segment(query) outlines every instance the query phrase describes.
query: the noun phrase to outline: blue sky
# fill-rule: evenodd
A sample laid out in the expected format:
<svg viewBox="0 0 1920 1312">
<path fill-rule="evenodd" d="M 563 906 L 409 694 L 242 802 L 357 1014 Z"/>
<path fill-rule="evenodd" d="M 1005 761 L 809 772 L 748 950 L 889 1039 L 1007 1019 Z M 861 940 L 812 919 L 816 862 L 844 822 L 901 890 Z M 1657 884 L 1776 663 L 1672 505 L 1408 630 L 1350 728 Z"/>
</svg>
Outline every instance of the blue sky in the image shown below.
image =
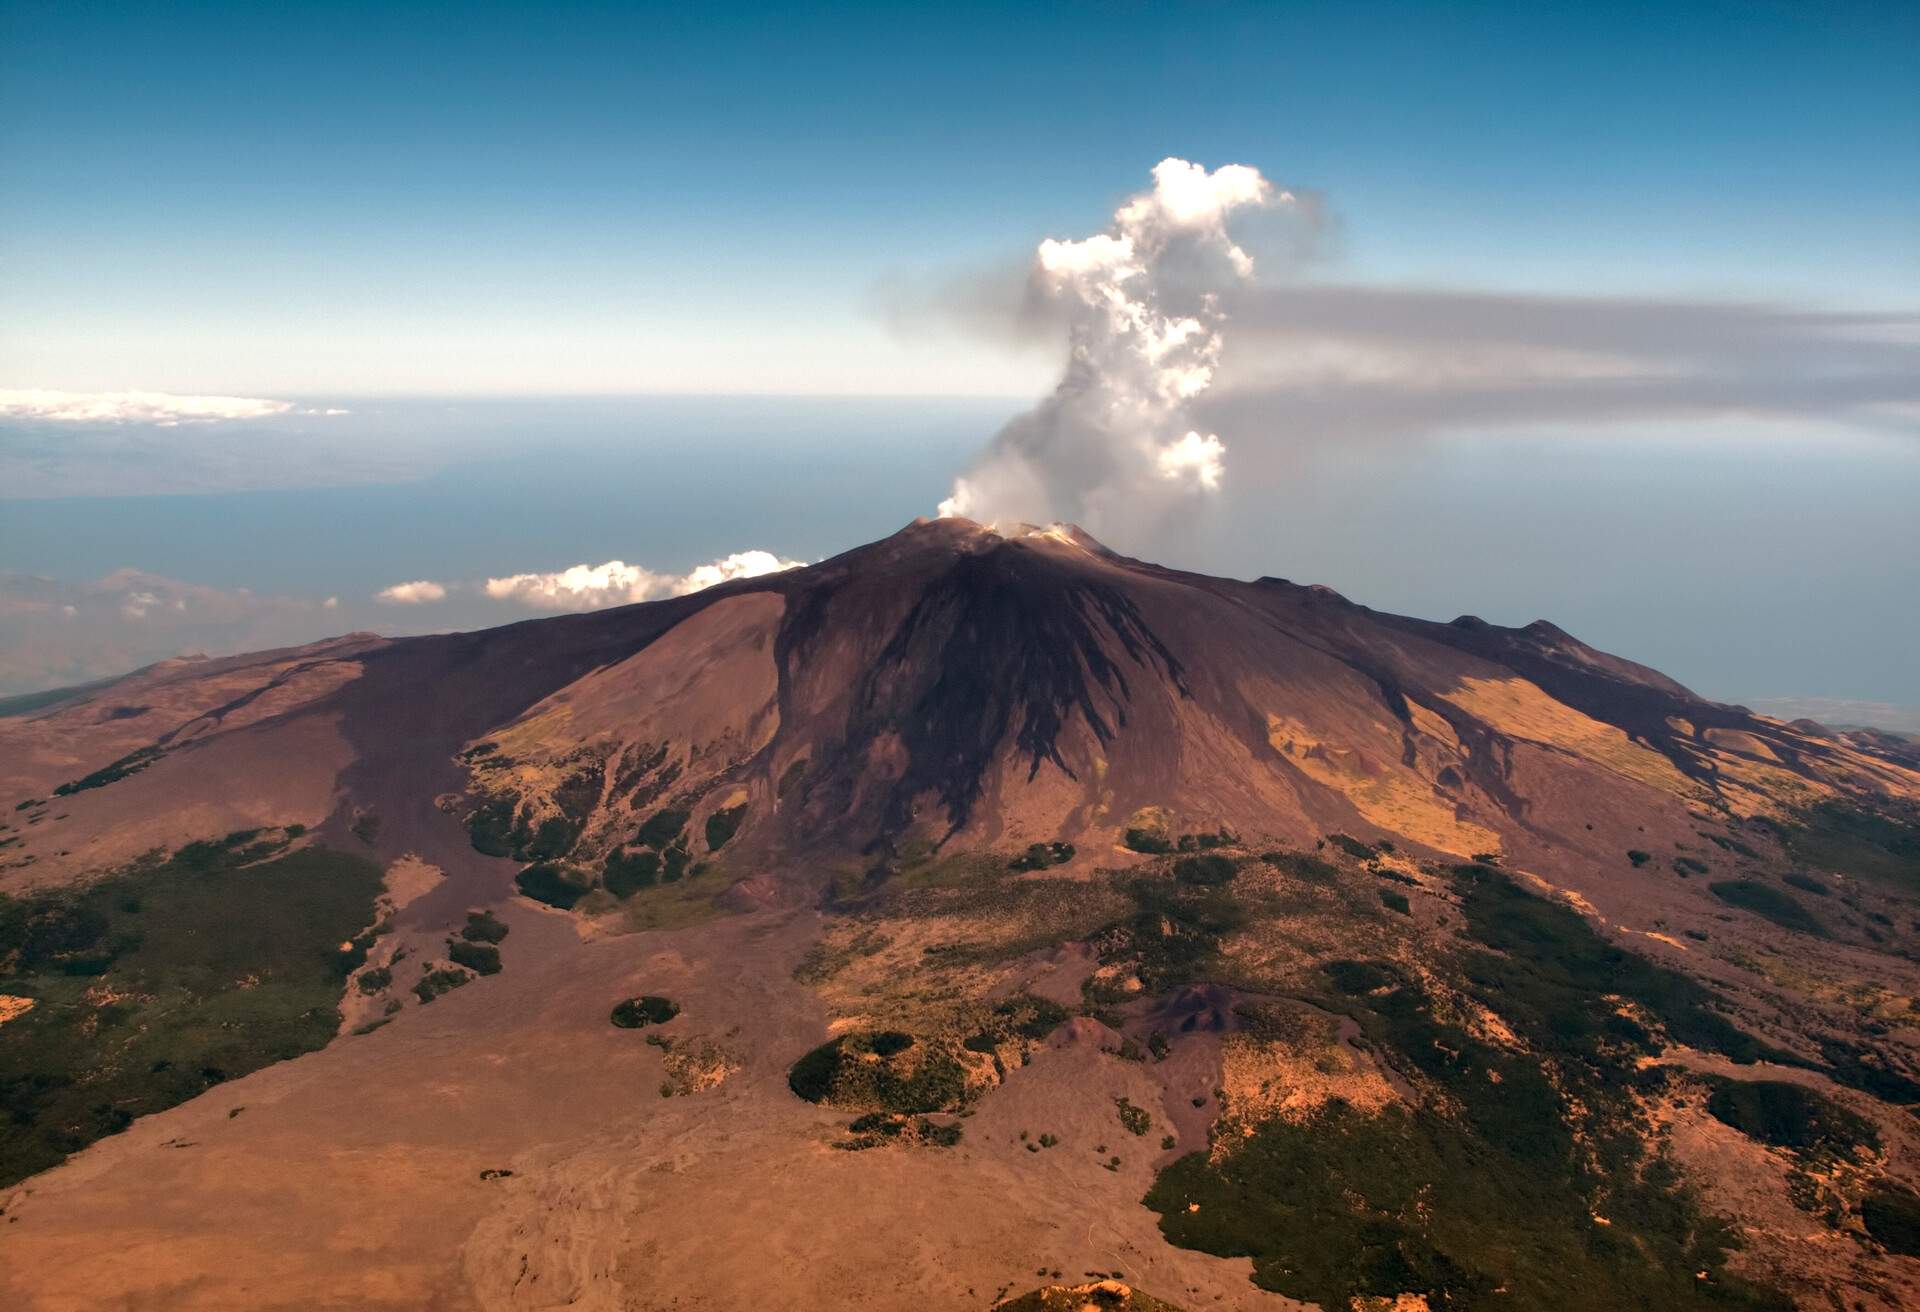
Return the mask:
<svg viewBox="0 0 1920 1312">
<path fill-rule="evenodd" d="M 1012 325 L 1036 242 L 1099 233 L 1162 157 L 1253 165 L 1324 215 L 1308 259 L 1262 261 L 1262 285 L 1228 314 L 1222 379 L 1192 417 L 1224 440 L 1230 480 L 1180 532 L 1145 511 L 1097 526 L 1114 547 L 1196 569 L 1324 582 L 1383 609 L 1521 623 L 1542 616 L 1720 697 L 1815 696 L 1920 704 L 1920 285 L 1920 7 L 1888 4 L 1069 4 L 1003 7 L 0 3 L 0 693 L 93 677 L 179 650 L 254 647 L 367 626 L 390 632 L 476 625 L 527 614 L 484 592 L 487 578 L 619 559 L 672 574 L 749 547 L 813 560 L 929 512 L 1002 424 L 1054 388 L 1067 340 L 1059 323 Z M 223 395 L 284 401 L 282 413 L 208 423 L 22 418 L 6 389 Z M 375 593 L 405 580 L 439 581 L 444 601 L 396 608 Z"/>
<path fill-rule="evenodd" d="M 317 393 L 691 390 L 1025 393 L 1046 364 L 947 342 L 937 352 L 894 341 L 871 309 L 881 277 L 1021 255 L 1041 236 L 1090 232 L 1161 155 L 1254 163 L 1283 184 L 1322 192 L 1342 222 L 1324 277 L 1514 288 L 1727 296 L 1907 308 L 1920 299 L 1920 95 L 1912 89 L 1920 13 L 1902 5 L 1239 5 L 879 6 L 95 5 L 6 3 L 9 76 L 0 83 L 0 278 L 8 375 L 40 386 Z"/>
</svg>

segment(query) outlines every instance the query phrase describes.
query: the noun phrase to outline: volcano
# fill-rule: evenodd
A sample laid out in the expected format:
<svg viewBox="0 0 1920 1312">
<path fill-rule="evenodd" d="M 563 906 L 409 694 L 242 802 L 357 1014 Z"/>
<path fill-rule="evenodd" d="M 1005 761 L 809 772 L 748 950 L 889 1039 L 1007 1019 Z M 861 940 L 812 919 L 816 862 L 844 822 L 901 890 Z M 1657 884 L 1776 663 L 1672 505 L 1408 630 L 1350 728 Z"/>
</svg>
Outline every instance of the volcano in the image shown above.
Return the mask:
<svg viewBox="0 0 1920 1312">
<path fill-rule="evenodd" d="M 0 1284 L 15 1307 L 979 1307 L 1031 1288 L 1141 1287 L 1177 1306 L 1466 1306 L 1782 1306 L 1830 1293 L 1871 1308 L 1920 1300 L 1920 1028 L 1920 761 L 1900 738 L 1783 722 L 1714 701 L 1541 621 L 1520 628 L 1383 615 L 1319 585 L 1209 578 L 1119 556 L 1080 530 L 938 519 L 815 565 L 661 601 L 468 633 L 392 640 L 364 634 L 244 657 L 167 662 L 0 726 L 0 1088 L 11 1123 Z"/>
</svg>

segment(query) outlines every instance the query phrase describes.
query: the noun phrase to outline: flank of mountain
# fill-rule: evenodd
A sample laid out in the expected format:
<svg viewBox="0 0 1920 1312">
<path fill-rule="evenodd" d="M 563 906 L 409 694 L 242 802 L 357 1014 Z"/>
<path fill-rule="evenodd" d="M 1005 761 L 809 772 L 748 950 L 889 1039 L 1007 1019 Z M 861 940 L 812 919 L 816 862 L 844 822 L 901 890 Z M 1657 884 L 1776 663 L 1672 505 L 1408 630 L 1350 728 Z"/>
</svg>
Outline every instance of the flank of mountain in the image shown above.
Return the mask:
<svg viewBox="0 0 1920 1312">
<path fill-rule="evenodd" d="M 1753 715 L 1538 622 L 1519 628 L 1392 617 L 1317 586 L 1210 578 L 1119 556 L 1077 529 L 927 520 L 818 564 L 656 602 L 417 639 L 354 635 L 297 649 L 158 665 L 0 718 L 0 1112 L 16 1130 L 0 1197 L 0 1306 L 137 1306 L 398 1308 L 556 1306 L 1168 1308 L 1133 1282 L 1192 1307 L 1372 1309 L 1920 1306 L 1920 759 L 1906 739 Z"/>
</svg>

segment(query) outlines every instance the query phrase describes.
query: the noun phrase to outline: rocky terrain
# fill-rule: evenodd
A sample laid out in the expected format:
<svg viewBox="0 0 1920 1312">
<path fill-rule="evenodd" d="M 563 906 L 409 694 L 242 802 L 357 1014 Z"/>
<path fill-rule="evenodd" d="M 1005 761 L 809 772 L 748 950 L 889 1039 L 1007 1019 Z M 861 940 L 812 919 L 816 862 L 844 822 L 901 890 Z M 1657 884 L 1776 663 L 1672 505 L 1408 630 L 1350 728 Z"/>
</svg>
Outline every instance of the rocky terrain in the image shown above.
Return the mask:
<svg viewBox="0 0 1920 1312">
<path fill-rule="evenodd" d="M 1907 739 L 1771 719 L 1718 703 L 1541 622 L 1519 629 L 1382 615 L 1322 587 L 1210 579 L 1118 557 L 1080 532 L 939 520 L 814 566 L 665 601 L 472 633 L 390 641 L 368 635 L 226 660 L 169 662 L 0 723 L 0 1300 L 20 1308 L 868 1308 L 1117 1307 L 1899 1308 L 1920 1301 L 1920 762 Z"/>
</svg>

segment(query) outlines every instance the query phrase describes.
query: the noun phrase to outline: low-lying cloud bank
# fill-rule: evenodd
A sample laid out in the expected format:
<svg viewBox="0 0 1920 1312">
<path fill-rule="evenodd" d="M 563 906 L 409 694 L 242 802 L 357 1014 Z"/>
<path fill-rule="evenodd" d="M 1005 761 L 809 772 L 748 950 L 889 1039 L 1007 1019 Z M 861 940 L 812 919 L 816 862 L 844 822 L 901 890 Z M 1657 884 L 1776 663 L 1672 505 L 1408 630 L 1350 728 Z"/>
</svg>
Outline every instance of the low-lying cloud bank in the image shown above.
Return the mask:
<svg viewBox="0 0 1920 1312">
<path fill-rule="evenodd" d="M 277 595 L 199 585 L 131 569 L 80 582 L 0 571 L 0 697 L 83 683 L 123 674 L 152 662 L 183 655 L 220 655 L 307 643 L 371 628 L 389 636 L 483 627 L 535 611 L 583 611 L 697 592 L 720 583 L 799 567 L 806 563 L 753 549 L 735 553 L 680 574 L 652 571 L 618 561 L 462 583 L 414 578 L 355 598 Z"/>
<path fill-rule="evenodd" d="M 490 599 L 543 610 L 583 611 L 689 594 L 735 579 L 751 578 L 804 566 L 807 562 L 780 558 L 771 552 L 755 549 L 733 554 L 697 567 L 684 574 L 662 573 L 616 559 L 596 565 L 578 564 L 556 571 L 521 573 L 491 578 L 471 589 Z M 468 585 L 417 580 L 389 586 L 375 594 L 375 599 L 386 604 L 411 605 L 439 602 Z"/>
<path fill-rule="evenodd" d="M 0 389 L 0 419 L 79 424 L 148 424 L 158 427 L 266 418 L 294 413 L 331 416 L 348 413 L 341 409 L 298 409 L 291 401 L 214 395 L 186 395 L 152 391 L 80 392 L 44 389 Z"/>
</svg>

